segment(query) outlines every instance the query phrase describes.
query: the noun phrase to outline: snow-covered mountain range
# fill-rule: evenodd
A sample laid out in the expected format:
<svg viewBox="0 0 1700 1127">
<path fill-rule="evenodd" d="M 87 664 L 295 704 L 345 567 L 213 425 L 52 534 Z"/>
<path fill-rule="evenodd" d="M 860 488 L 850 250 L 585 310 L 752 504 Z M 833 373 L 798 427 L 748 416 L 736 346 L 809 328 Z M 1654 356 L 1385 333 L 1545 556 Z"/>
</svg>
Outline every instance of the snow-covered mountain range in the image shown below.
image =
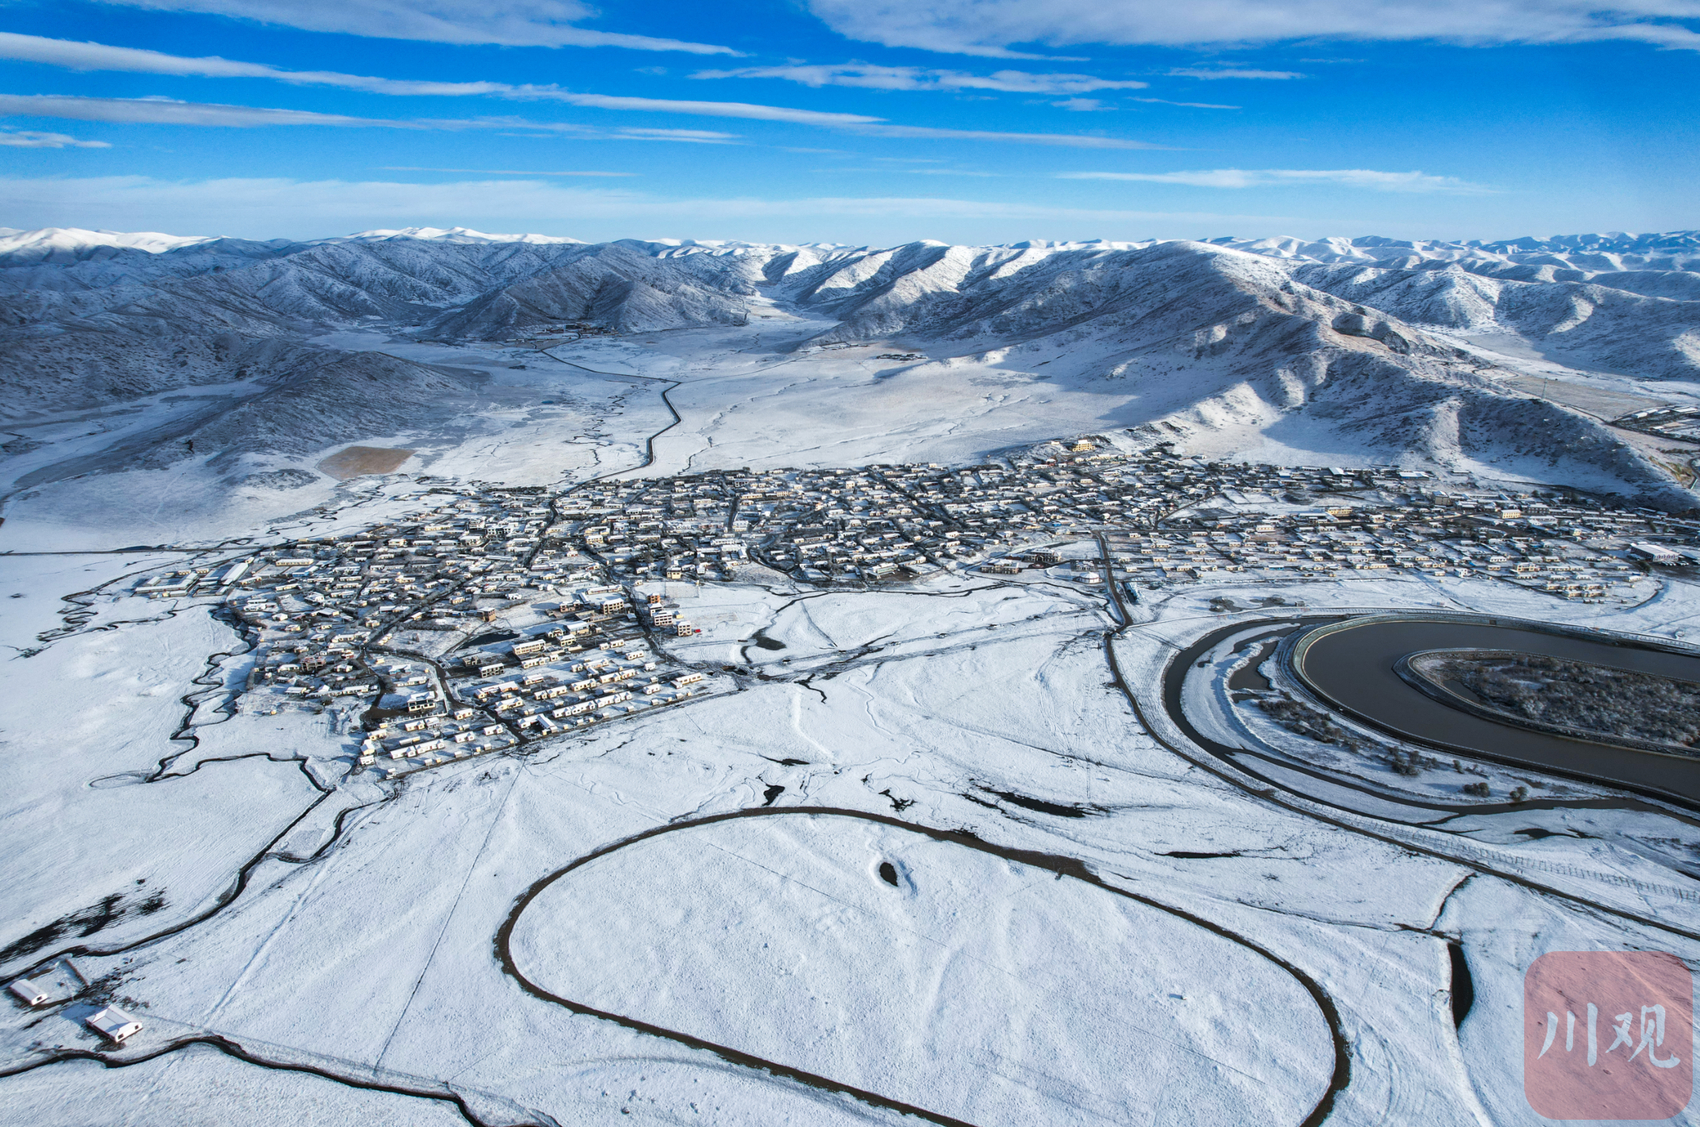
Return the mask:
<svg viewBox="0 0 1700 1127">
<path fill-rule="evenodd" d="M 634 241 L 590 245 L 564 238 L 415 228 L 296 243 L 56 229 L 0 232 L 0 415 L 15 424 L 68 411 L 99 409 L 182 387 L 254 380 L 253 394 L 135 453 L 149 465 L 176 454 L 178 442 L 235 454 L 285 449 L 302 453 L 355 437 L 372 411 L 404 418 L 418 399 L 476 394 L 455 376 L 380 353 L 352 354 L 306 342 L 329 332 L 362 327 L 416 340 L 502 342 L 567 322 L 589 322 L 620 334 L 744 324 L 754 313 L 801 317 L 819 331 L 772 346 L 788 353 L 822 344 L 882 343 L 923 350 L 933 363 L 973 360 L 1141 403 L 1137 421 L 1222 444 L 1295 426 L 1324 427 L 1417 463 L 1548 462 L 1553 481 L 1579 466 L 1669 506 L 1694 503 L 1658 457 L 1590 413 L 1546 401 L 1507 384 L 1475 342 L 1486 339 L 1576 376 L 1700 393 L 1700 231 L 1456 243 L 1370 239 L 1051 243 L 966 248 L 925 241 L 888 248 Z"/>
</svg>

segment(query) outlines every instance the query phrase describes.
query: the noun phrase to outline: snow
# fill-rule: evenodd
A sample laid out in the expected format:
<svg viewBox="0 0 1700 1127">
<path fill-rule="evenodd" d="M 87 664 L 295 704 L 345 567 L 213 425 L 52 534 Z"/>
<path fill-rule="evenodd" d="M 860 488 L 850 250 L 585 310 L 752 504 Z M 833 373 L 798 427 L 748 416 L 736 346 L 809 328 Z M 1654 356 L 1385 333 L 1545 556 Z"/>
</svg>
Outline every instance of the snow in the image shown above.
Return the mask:
<svg viewBox="0 0 1700 1127">
<path fill-rule="evenodd" d="M 388 1120 L 399 1114 L 420 1127 L 464 1127 L 465 1121 L 451 1104 L 364 1091 L 305 1073 L 261 1070 L 211 1048 L 197 1047 L 121 1070 L 109 1070 L 94 1062 L 77 1062 L 0 1081 L 0 1095 L 15 1109 L 28 1108 L 31 1122 L 46 1127 L 118 1127 L 136 1122 L 140 1112 L 153 1121 L 191 1127 L 227 1127 L 231 1123 L 298 1124 L 302 1127 L 337 1127 L 354 1122 Z"/>
<path fill-rule="evenodd" d="M 25 942 L 29 953 L 89 932 L 89 905 L 112 896 L 116 916 L 99 930 L 99 942 L 123 942 L 202 911 L 229 888 L 234 869 L 289 826 L 320 795 L 292 761 L 297 740 L 317 745 L 323 733 L 282 726 L 259 747 L 222 742 L 216 685 L 193 715 L 200 746 L 170 738 L 186 716 L 181 698 L 208 666 L 208 654 L 243 649 L 231 633 L 200 610 L 175 614 L 137 598 L 102 609 L 97 629 L 10 665 L 0 719 L 7 738 L 8 783 L 0 825 L 9 892 L 14 904 L 0 933 L 0 947 Z M 25 940 L 31 934 L 65 920 L 42 943 Z M 131 629 L 145 622 L 141 645 L 132 643 Z M 225 801 L 234 793 L 245 796 L 241 804 Z"/>
<path fill-rule="evenodd" d="M 154 255 L 211 241 L 209 236 L 177 236 L 154 232 L 130 232 L 94 231 L 77 228 L 48 228 L 33 230 L 0 228 L 0 259 L 15 262 L 61 262 L 89 257 L 103 248 L 137 250 Z"/>
<path fill-rule="evenodd" d="M 1470 1015 L 1459 1032 L 1459 1055 L 1469 1077 L 1473 1098 L 1490 1122 L 1532 1126 L 1552 1122 L 1536 1115 L 1523 1098 L 1522 1083 L 1509 1084 L 1500 1079 L 1513 1069 L 1518 1076 L 1522 1069 L 1524 1014 L 1521 970 L 1547 951 L 1580 951 L 1601 949 L 1585 910 L 1571 904 L 1538 898 L 1502 883 L 1469 884 L 1459 890 L 1439 922 L 1460 928 L 1477 994 Z M 1648 929 L 1628 929 L 1606 949 L 1653 949 L 1673 952 L 1692 966 L 1700 951 L 1693 942 L 1672 942 L 1670 935 Z M 1694 1123 L 1693 1106 L 1670 1122 Z"/>
<path fill-rule="evenodd" d="M 1327 1025 L 1302 986 L 1266 959 L 1184 920 L 1071 879 L 882 824 L 831 816 L 769 816 L 677 831 L 627 847 L 572 871 L 527 905 L 511 939 L 518 972 L 545 991 L 595 1008 L 671 1028 L 952 1118 L 985 1124 L 1108 1122 L 1288 1121 L 1302 1117 L 1326 1089 L 1333 1058 Z"/>
<path fill-rule="evenodd" d="M 1237 791 L 1165 751 L 1140 729 L 1104 676 L 1101 603 L 1065 583 L 944 580 L 915 592 L 797 594 L 710 587 L 688 609 L 727 633 L 679 646 L 738 649 L 759 626 L 786 650 L 747 649 L 773 672 L 799 675 L 562 741 L 528 758 L 456 764 L 386 792 L 345 785 L 272 848 L 288 858 L 262 861 L 233 905 L 190 929 L 113 957 L 76 960 L 90 978 L 115 972 L 145 1028 L 123 1052 L 142 1058 L 181 1037 L 217 1034 L 267 1062 L 308 1062 L 342 1076 L 403 1088 L 442 1080 L 503 1122 L 713 1109 L 722 1122 L 876 1115 L 870 1107 L 560 1008 L 525 993 L 495 959 L 491 940 L 528 886 L 581 856 L 669 821 L 760 808 L 766 788 L 785 787 L 771 811 L 803 804 L 892 816 L 914 825 L 970 830 L 990 845 L 1081 858 L 1097 877 L 1253 941 L 1311 978 L 1334 999 L 1353 1055 L 1353 1081 L 1336 1106 L 1342 1122 L 1459 1121 L 1505 1059 L 1480 1048 L 1465 1068 L 1445 1009 L 1445 944 L 1426 929 L 1468 869 L 1375 841 Z M 523 911 L 513 944 L 520 971 L 547 991 L 976 1123 L 1170 1107 L 1181 1122 L 1244 1119 L 1297 1122 L 1332 1070 L 1330 1035 L 1291 974 L 1229 939 L 1068 877 L 892 827 L 845 818 L 776 815 L 665 833 L 574 870 Z M 1463 931 L 1480 999 L 1521 973 L 1492 928 L 1516 926 L 1538 895 L 1480 875 L 1465 886 L 1511 890 Z M 64 903 L 81 905 L 140 876 L 177 888 L 190 878 L 184 863 L 152 846 L 59 869 Z M 241 712 L 199 731 L 207 758 L 237 750 L 345 755 L 336 736 Z M 224 780 L 193 809 L 295 812 L 312 794 L 271 795 L 213 771 L 294 772 L 293 766 L 255 758 L 117 792 L 136 799 L 202 778 Z M 1159 620 L 1118 640 L 1128 677 L 1210 624 L 1206 590 L 1142 608 Z M 1581 863 L 1580 849 L 1615 849 L 1562 835 L 1508 847 L 1471 835 L 1500 867 Z M 182 612 L 169 621 L 71 637 L 27 661 L 90 661 L 88 645 L 124 648 L 196 620 Z M 256 846 L 223 829 L 220 842 L 196 843 L 198 871 L 226 878 Z M 1186 1080 L 1187 1045 L 1263 1083 Z M 1576 915 L 1565 944 L 1611 943 L 1626 934 L 1614 917 Z M 198 1050 L 170 1088 L 224 1106 Z M 57 1067 L 6 1082 L 9 1091 L 48 1092 L 81 1079 Z M 430 1122 L 437 1105 L 396 1095 L 383 1104 L 394 1121 Z M 1410 598 L 1386 582 L 1340 589 L 1360 606 Z M 181 685 L 215 637 L 173 641 Z M 1078 818 L 1035 812 L 1002 794 L 1091 811 Z M 119 726 L 156 731 L 170 722 L 136 713 Z M 895 890 L 877 874 L 883 858 L 909 883 Z M 67 774 L 67 783 L 123 765 L 117 761 Z M 85 790 L 63 812 L 113 791 Z M 84 1045 L 68 1026 L 49 1038 Z"/>
<path fill-rule="evenodd" d="M 899 457 L 906 449 L 955 460 L 1062 432 L 1146 427 L 1204 453 L 1249 448 L 1288 459 L 1384 450 L 1430 468 L 1639 494 L 1664 507 L 1692 504 L 1663 451 L 1610 427 L 1609 403 L 1586 389 L 1614 379 L 1621 392 L 1659 403 L 1696 394 L 1697 252 L 1691 235 L 1591 237 L 1501 246 L 1360 240 L 1030 244 L 962 248 L 927 242 L 884 248 L 625 241 L 594 246 L 558 239 L 412 227 L 295 244 L 196 239 L 167 247 L 151 236 L 97 246 L 121 257 L 59 264 L 13 255 L 0 283 L 19 325 L 0 339 L 10 369 L 6 409 L 25 434 L 75 411 L 141 406 L 131 440 L 100 462 L 102 473 L 178 462 L 195 436 L 272 474 L 285 454 L 304 468 L 374 428 L 367 397 L 325 403 L 312 373 L 345 365 L 417 390 L 392 394 L 391 404 L 455 396 L 458 417 L 487 418 L 526 352 L 544 365 L 545 330 L 587 321 L 621 333 L 546 349 L 548 354 L 599 371 L 688 379 L 678 403 L 699 413 L 666 439 L 666 469 L 799 447 L 830 464 Z M 187 386 L 241 395 L 229 426 L 153 409 Z M 412 409 L 398 428 L 463 443 L 427 411 Z M 844 421 L 813 446 L 779 438 L 821 418 Z M 445 364 L 494 379 L 454 388 L 422 364 Z M 927 361 L 881 366 L 879 353 L 915 350 Z M 64 458 L 39 471 L 63 479 L 87 468 Z M 597 361 L 611 351 L 639 357 L 642 371 Z M 882 440 L 892 416 L 906 420 L 902 432 Z"/>
<path fill-rule="evenodd" d="M 575 244 L 583 241 L 564 236 L 551 236 L 536 234 L 489 234 L 463 227 L 457 226 L 452 228 L 412 227 L 400 229 L 372 229 L 318 242 L 365 242 L 399 240 L 413 240 L 458 243 L 520 243 L 540 245 Z"/>
<path fill-rule="evenodd" d="M 36 319 L 10 337 L 1 560 L 0 883 L 8 896 L 0 971 L 34 976 L 55 1000 L 0 1016 L 0 1098 L 42 1123 L 411 1123 L 482 1122 L 902 1123 L 900 1104 L 972 1122 L 1296 1123 L 1331 1098 L 1330 1124 L 1536 1122 L 1521 1099 L 1522 970 L 1544 950 L 1665 949 L 1695 960 L 1692 818 L 1600 788 L 1546 779 L 1539 802 L 1492 810 L 1460 803 L 1451 766 L 1410 779 L 1262 720 L 1225 686 L 1242 642 L 1302 616 L 1394 607 L 1457 608 L 1691 640 L 1700 632 L 1700 585 L 1645 576 L 1627 601 L 1578 605 L 1482 578 L 1281 579 L 1233 574 L 1142 591 L 1123 629 L 1103 590 L 1054 569 L 1007 578 L 951 573 L 877 590 L 816 589 L 752 566 L 736 582 L 664 585 L 702 634 L 662 640 L 667 652 L 714 674 L 721 691 L 537 744 L 384 781 L 352 770 L 356 715 L 245 706 L 246 644 L 199 599 L 147 600 L 120 593 L 143 572 L 220 564 L 256 544 L 359 529 L 433 506 L 436 483 L 547 485 L 708 469 L 966 461 L 1042 439 L 1093 432 L 1129 446 L 1164 437 L 1205 455 L 1323 465 L 1403 463 L 1481 480 L 1555 481 L 1681 498 L 1647 446 L 1605 425 L 1626 404 L 1700 401 L 1673 348 L 1692 306 L 1692 233 L 1467 244 L 1356 239 L 1185 244 L 1034 243 L 1002 248 L 618 244 L 409 228 L 299 245 L 9 232 L 0 296 Z M 1206 734 L 1259 755 L 1220 758 L 1193 744 L 1163 707 L 1163 676 L 1174 656 L 1218 628 L 1234 634 L 1185 672 L 1184 716 Z M 333 481 L 312 467 L 348 444 L 415 449 L 403 472 Z M 573 319 L 590 283 L 631 295 L 589 310 L 619 335 L 525 335 Z M 81 1019 L 115 1003 L 145 1027 L 122 1047 L 102 1046 Z M 1641 352 L 1578 345 L 1595 322 L 1649 327 Z M 1454 1026 L 1451 942 L 1468 964 L 1476 1002 Z M 1063 538 L 1061 556 L 1097 562 L 1095 541 Z M 1497 795 L 1528 773 L 1480 766 Z"/>
</svg>

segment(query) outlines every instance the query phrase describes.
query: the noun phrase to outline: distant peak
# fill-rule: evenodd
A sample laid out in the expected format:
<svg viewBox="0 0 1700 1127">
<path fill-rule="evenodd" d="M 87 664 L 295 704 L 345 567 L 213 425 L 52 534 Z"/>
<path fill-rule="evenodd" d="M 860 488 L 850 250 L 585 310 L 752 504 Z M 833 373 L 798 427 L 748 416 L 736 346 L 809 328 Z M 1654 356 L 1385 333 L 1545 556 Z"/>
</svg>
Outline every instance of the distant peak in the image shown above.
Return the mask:
<svg viewBox="0 0 1700 1127">
<path fill-rule="evenodd" d="M 400 241 L 408 240 L 466 244 L 473 243 L 580 244 L 582 240 L 564 236 L 551 236 L 533 233 L 515 234 L 487 233 L 459 226 L 449 228 L 417 227 L 398 229 L 372 229 L 345 236 L 314 240 L 321 243 Z"/>
<path fill-rule="evenodd" d="M 216 240 L 214 236 L 178 236 L 155 232 L 120 232 L 74 228 L 51 227 L 33 230 L 0 228 L 0 257 L 16 260 L 46 261 L 81 258 L 96 248 L 126 249 L 155 254 Z"/>
</svg>

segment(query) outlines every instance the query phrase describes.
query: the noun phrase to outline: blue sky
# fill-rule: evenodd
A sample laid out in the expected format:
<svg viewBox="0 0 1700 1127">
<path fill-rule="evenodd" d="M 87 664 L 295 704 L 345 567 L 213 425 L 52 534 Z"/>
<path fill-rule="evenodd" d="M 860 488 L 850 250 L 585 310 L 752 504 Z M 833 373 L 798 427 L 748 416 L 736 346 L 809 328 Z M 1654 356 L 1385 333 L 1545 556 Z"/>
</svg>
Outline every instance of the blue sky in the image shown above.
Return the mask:
<svg viewBox="0 0 1700 1127">
<path fill-rule="evenodd" d="M 1621 0 L 1608 10 L 1582 0 L 1187 0 L 752 0 L 587 4 L 574 0 L 133 0 L 105 3 L 0 2 L 0 226 L 77 226 L 255 237 L 307 237 L 419 224 L 587 238 L 657 237 L 866 243 L 1334 234 L 1486 239 L 1599 230 L 1665 230 L 1700 225 L 1700 0 Z"/>
</svg>

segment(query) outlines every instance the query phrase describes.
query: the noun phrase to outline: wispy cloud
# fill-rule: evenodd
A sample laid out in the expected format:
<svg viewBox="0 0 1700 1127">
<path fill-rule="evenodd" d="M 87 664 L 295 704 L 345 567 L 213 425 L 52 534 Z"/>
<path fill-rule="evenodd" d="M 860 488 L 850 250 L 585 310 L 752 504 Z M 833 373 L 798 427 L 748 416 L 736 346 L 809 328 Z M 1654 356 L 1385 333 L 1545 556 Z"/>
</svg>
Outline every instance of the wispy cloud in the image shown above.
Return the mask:
<svg viewBox="0 0 1700 1127">
<path fill-rule="evenodd" d="M 1047 237 L 1141 237 L 1160 226 L 1188 238 L 1226 229 L 1282 229 L 1297 222 L 1284 216 L 1059 207 L 1044 204 L 911 196 L 778 198 L 753 196 L 731 198 L 663 197 L 619 189 L 549 183 L 544 180 L 471 180 L 429 184 L 388 181 L 233 179 L 177 182 L 129 177 L 0 179 L 0 197 L 8 200 L 8 222 L 28 227 L 77 225 L 117 230 L 147 229 L 256 237 L 314 237 L 337 232 L 408 226 L 467 226 L 482 230 L 531 230 L 590 239 L 675 234 L 706 238 L 776 238 L 789 229 L 795 238 L 891 242 L 933 233 L 981 241 Z"/>
<path fill-rule="evenodd" d="M 698 79 L 757 78 L 781 79 L 813 87 L 835 86 L 904 91 L 951 91 L 976 90 L 1036 94 L 1083 94 L 1101 90 L 1146 88 L 1148 83 L 1135 80 L 1106 79 L 1090 75 L 1062 73 L 1034 73 L 1004 69 L 985 76 L 952 70 L 850 63 L 838 65 L 790 65 L 698 71 L 690 77 Z"/>
<path fill-rule="evenodd" d="M 1140 149 L 1157 147 L 1140 141 L 1092 136 L 964 130 L 893 124 L 871 115 L 808 110 L 751 103 L 648 98 L 572 92 L 557 87 L 486 82 L 455 83 L 423 82 L 327 72 L 290 71 L 261 64 L 212 57 L 190 58 L 158 52 L 0 32 L 0 56 L 83 70 L 97 69 L 205 77 L 253 77 L 300 85 L 330 86 L 382 94 L 410 96 L 485 96 L 517 101 L 562 103 L 587 108 L 782 122 L 854 131 L 895 138 L 970 140 L 1102 149 Z M 478 128 L 505 125 L 516 128 L 569 129 L 591 134 L 722 143 L 732 136 L 698 131 L 627 129 L 600 132 L 585 126 L 563 126 L 494 118 L 458 122 L 376 119 L 303 111 L 179 102 L 162 99 L 109 99 L 39 95 L 0 97 L 0 114 L 52 116 L 111 121 L 244 126 L 268 124 L 383 125 L 405 128 Z M 1099 84 L 1092 88 L 1143 87 L 1145 83 L 1112 81 L 1072 75 L 1028 75 L 1029 79 L 1077 80 Z"/>
<path fill-rule="evenodd" d="M 265 64 L 226 59 L 217 56 L 187 57 L 156 51 L 11 33 L 0 31 L 0 58 L 43 64 L 78 71 L 113 71 L 192 77 L 268 79 L 298 85 L 324 85 L 379 93 L 417 95 L 486 95 L 504 88 L 501 84 L 480 82 L 466 83 L 423 82 L 385 79 L 321 71 L 290 71 Z"/>
<path fill-rule="evenodd" d="M 45 117 L 127 124 L 153 124 L 239 128 L 294 126 L 385 128 L 416 130 L 523 130 L 535 133 L 570 135 L 582 139 L 629 140 L 656 140 L 716 144 L 737 143 L 739 135 L 716 131 L 627 127 L 605 129 L 573 123 L 532 121 L 513 117 L 488 117 L 461 119 L 377 119 L 289 109 L 178 101 L 161 98 L 118 99 L 60 95 L 0 95 L 0 116 Z"/>
<path fill-rule="evenodd" d="M 1105 136 L 984 131 L 895 125 L 856 126 L 853 131 L 867 135 L 912 139 L 961 140 L 1097 149 L 1161 149 L 1166 147 L 1138 140 Z"/>
<path fill-rule="evenodd" d="M 614 171 L 553 171 L 484 169 L 412 166 L 382 166 L 381 171 L 426 172 L 510 176 L 575 177 L 610 178 L 635 176 L 635 173 Z"/>
<path fill-rule="evenodd" d="M 371 37 L 462 44 L 559 47 L 564 46 L 606 47 L 712 55 L 740 55 L 728 47 L 672 39 L 587 29 L 574 25 L 597 16 L 598 11 L 576 0 L 104 0 L 108 3 L 159 10 L 208 13 L 309 30 L 352 34 Z"/>
<path fill-rule="evenodd" d="M 1126 100 L 1135 103 L 1166 105 L 1179 107 L 1221 110 L 1237 110 L 1243 108 L 1237 105 L 1181 101 L 1160 98 L 1139 96 L 1127 96 Z M 1086 98 L 1070 98 L 1050 104 L 1062 109 L 1084 112 L 1111 110 L 1116 107 L 1107 105 L 1098 99 Z"/>
<path fill-rule="evenodd" d="M 0 147 L 35 148 L 59 149 L 68 147 L 83 148 L 110 148 L 110 143 L 97 140 L 82 140 L 68 135 L 50 132 L 20 131 L 0 129 Z"/>
<path fill-rule="evenodd" d="M 432 127 L 420 122 L 372 119 L 299 110 L 188 102 L 157 98 L 122 99 L 58 95 L 0 95 L 0 116 L 46 117 L 127 124 L 158 124 L 239 127 L 286 125 L 307 125 L 349 127 L 380 126 L 417 129 Z"/>
<path fill-rule="evenodd" d="M 1419 171 L 1399 172 L 1363 170 L 1218 169 L 1161 173 L 1092 172 L 1068 172 L 1056 174 L 1058 179 L 1128 181 L 1227 189 L 1306 184 L 1332 184 L 1390 192 L 1484 194 L 1494 189 L 1452 177 L 1428 175 Z"/>
<path fill-rule="evenodd" d="M 1212 0 L 1208 3 L 1178 4 L 1092 0 L 1045 0 L 1044 4 L 1014 0 L 805 0 L 810 10 L 834 30 L 850 38 L 879 44 L 977 56 L 1012 55 L 1014 45 L 1057 48 L 1083 44 L 1180 46 L 1327 39 L 1399 41 L 1436 40 L 1472 45 L 1626 40 L 1700 51 L 1700 33 L 1680 23 L 1700 16 L 1695 0 L 1466 0 L 1307 0 L 1303 3 L 1273 3 L 1268 0 Z"/>
<path fill-rule="evenodd" d="M 552 85 L 518 85 L 494 82 L 446 82 L 405 80 L 322 71 L 292 71 L 263 64 L 221 58 L 216 56 L 193 58 L 146 50 L 0 32 L 0 57 L 85 71 L 100 70 L 196 77 L 265 79 L 294 85 L 334 87 L 392 96 L 489 97 L 522 101 L 552 101 L 583 107 L 639 112 L 657 112 L 831 126 L 879 122 L 880 118 L 857 114 L 814 111 L 747 103 L 644 98 L 567 91 Z"/>
<path fill-rule="evenodd" d="M 1133 97 L 1131 101 L 1144 103 L 1170 105 L 1180 107 L 1225 110 L 1236 110 L 1244 108 L 1238 105 L 1206 103 L 1182 101 L 1174 101 L 1165 99 L 1144 97 Z"/>
<path fill-rule="evenodd" d="M 521 100 L 551 100 L 582 107 L 645 112 L 660 112 L 692 115 L 786 122 L 831 127 L 876 123 L 883 119 L 866 115 L 805 110 L 746 103 L 682 100 L 572 93 L 545 87 L 514 87 L 503 95 Z"/>
<path fill-rule="evenodd" d="M 1238 67 L 1187 67 L 1170 69 L 1169 76 L 1184 77 L 1205 80 L 1239 79 L 1244 80 L 1290 80 L 1308 77 L 1299 72 Z"/>
<path fill-rule="evenodd" d="M 734 143 L 739 139 L 738 135 L 712 131 L 700 130 L 625 127 L 609 132 L 609 136 L 625 139 L 635 139 L 720 144 Z"/>
</svg>

